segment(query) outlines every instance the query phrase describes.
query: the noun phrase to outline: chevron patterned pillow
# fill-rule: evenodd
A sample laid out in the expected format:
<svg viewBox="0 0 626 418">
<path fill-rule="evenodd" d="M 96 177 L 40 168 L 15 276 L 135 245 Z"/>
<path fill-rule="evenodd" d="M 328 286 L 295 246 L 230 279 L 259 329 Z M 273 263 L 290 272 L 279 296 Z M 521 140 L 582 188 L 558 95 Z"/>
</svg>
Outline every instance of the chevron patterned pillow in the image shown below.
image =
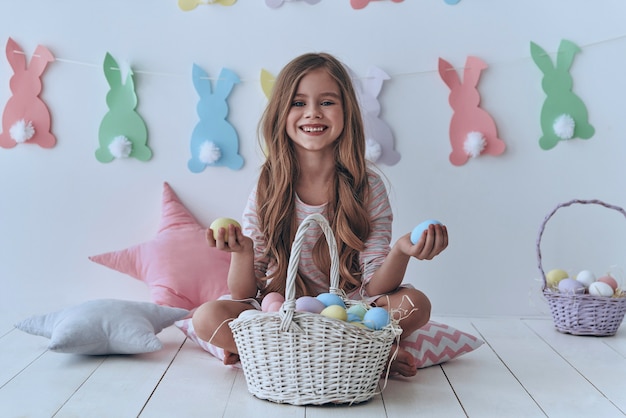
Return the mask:
<svg viewBox="0 0 626 418">
<path fill-rule="evenodd" d="M 418 363 L 418 368 L 423 368 L 443 363 L 470 352 L 481 346 L 485 342 L 480 339 L 472 335 L 445 324 L 439 323 L 431 320 L 426 325 L 405 338 L 399 344 L 414 356 Z"/>
</svg>

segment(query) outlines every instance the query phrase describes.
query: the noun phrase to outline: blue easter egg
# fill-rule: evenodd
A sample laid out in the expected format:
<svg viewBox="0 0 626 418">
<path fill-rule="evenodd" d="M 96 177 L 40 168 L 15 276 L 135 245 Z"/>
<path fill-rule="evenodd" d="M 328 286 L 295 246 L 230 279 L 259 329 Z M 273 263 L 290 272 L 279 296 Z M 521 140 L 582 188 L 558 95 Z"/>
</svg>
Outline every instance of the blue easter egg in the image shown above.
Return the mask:
<svg viewBox="0 0 626 418">
<path fill-rule="evenodd" d="M 415 227 L 412 231 L 410 237 L 411 243 L 416 244 L 419 240 L 423 232 L 424 231 L 432 224 L 440 224 L 442 223 L 438 221 L 433 219 L 429 219 L 422 222 Z"/>
<path fill-rule="evenodd" d="M 363 318 L 362 318 L 357 315 L 353 313 L 349 313 L 348 311 L 347 316 L 347 321 L 350 322 L 361 322 Z"/>
<path fill-rule="evenodd" d="M 369 328 L 375 330 L 379 330 L 383 328 L 389 324 L 390 319 L 389 314 L 386 309 L 379 307 L 373 307 L 367 311 L 363 319 L 363 324 Z"/>
<path fill-rule="evenodd" d="M 333 305 L 337 305 L 342 307 L 345 308 L 345 304 L 342 298 L 339 296 L 335 294 L 329 293 L 321 293 L 323 294 L 319 294 L 316 298 L 322 302 L 326 307 Z"/>
</svg>

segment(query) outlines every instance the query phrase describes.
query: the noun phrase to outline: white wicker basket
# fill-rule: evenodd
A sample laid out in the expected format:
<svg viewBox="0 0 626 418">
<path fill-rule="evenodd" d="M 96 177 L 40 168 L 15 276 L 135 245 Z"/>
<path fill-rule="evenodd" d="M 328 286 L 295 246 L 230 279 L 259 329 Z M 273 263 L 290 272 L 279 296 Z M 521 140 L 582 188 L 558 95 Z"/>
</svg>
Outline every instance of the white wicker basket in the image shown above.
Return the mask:
<svg viewBox="0 0 626 418">
<path fill-rule="evenodd" d="M 400 335 L 401 330 L 395 321 L 380 331 L 365 329 L 346 322 L 307 312 L 295 312 L 295 279 L 298 268 L 300 251 L 306 230 L 314 223 L 319 224 L 326 237 L 331 257 L 330 284 L 329 292 L 343 296 L 338 288 L 339 278 L 337 247 L 332 231 L 326 219 L 320 215 L 311 215 L 305 219 L 299 227 L 293 244 L 287 273 L 286 290 L 286 300 L 279 312 L 249 315 L 233 320 L 230 324 L 240 357 L 249 392 L 259 398 L 279 403 L 287 403 L 295 405 L 338 403 L 357 403 L 366 401 L 376 394 L 379 380 L 386 368 L 393 341 Z M 359 302 L 344 299 L 346 305 L 350 306 Z"/>
</svg>

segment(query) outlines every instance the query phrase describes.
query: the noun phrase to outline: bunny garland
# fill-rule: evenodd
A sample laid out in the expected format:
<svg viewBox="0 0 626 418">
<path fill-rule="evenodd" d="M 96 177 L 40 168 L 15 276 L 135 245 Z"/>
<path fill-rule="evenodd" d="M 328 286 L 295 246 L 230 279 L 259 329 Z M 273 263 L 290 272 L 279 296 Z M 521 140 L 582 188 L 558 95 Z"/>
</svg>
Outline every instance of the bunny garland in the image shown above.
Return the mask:
<svg viewBox="0 0 626 418">
<path fill-rule="evenodd" d="M 104 62 L 103 68 L 106 79 L 110 87 L 106 97 L 106 102 L 109 110 L 105 115 L 99 127 L 99 147 L 95 153 L 96 159 L 105 164 L 116 158 L 123 158 L 132 157 L 142 161 L 148 161 L 152 156 L 152 152 L 147 145 L 148 134 L 145 122 L 136 111 L 137 99 L 131 69 L 124 79 L 121 69 L 116 60 L 107 52 Z"/>
<path fill-rule="evenodd" d="M 503 140 L 498 137 L 496 125 L 490 114 L 479 106 L 481 97 L 477 87 L 482 71 L 488 67 L 479 57 L 467 56 L 462 83 L 453 65 L 440 57 L 438 70 L 442 79 L 450 89 L 449 103 L 454 112 L 451 120 L 449 133 L 452 150 L 449 159 L 453 165 L 458 166 L 465 164 L 470 157 L 476 157 L 484 153 L 492 155 L 501 155 L 505 150 L 506 146 Z"/>
<path fill-rule="evenodd" d="M 580 48 L 569 40 L 562 40 L 559 46 L 555 67 L 547 52 L 539 46 L 531 41 L 531 55 L 534 62 L 543 73 L 542 88 L 547 95 L 541 110 L 541 126 L 543 134 L 539 141 L 540 147 L 544 150 L 549 150 L 556 146 L 559 141 L 571 139 L 575 137 L 582 139 L 589 139 L 594 135 L 595 129 L 588 121 L 588 113 L 584 103 L 572 90 L 573 81 L 569 72 L 576 53 L 580 52 Z"/>
<path fill-rule="evenodd" d="M 234 4 L 237 0 L 178 0 L 178 5 L 181 10 L 185 11 L 189 11 L 195 9 L 199 5 L 220 4 L 224 6 L 230 6 Z"/>
<path fill-rule="evenodd" d="M 238 76 L 230 70 L 223 68 L 212 93 L 211 82 L 207 72 L 194 63 L 192 71 L 192 80 L 200 99 L 197 105 L 197 113 L 200 119 L 193 131 L 190 144 L 192 158 L 188 161 L 188 167 L 191 172 L 198 173 L 203 171 L 206 166 L 225 166 L 236 171 L 243 166 L 244 161 L 242 156 L 238 154 L 239 142 L 236 130 L 226 119 L 229 111 L 227 99 L 235 84 L 240 82 Z"/>
<path fill-rule="evenodd" d="M 39 96 L 42 88 L 41 76 L 49 63 L 54 61 L 54 57 L 48 49 L 40 45 L 36 49 L 28 66 L 25 54 L 19 46 L 12 38 L 8 38 L 6 46 L 6 57 L 14 73 L 10 80 L 10 87 L 12 94 L 5 106 L 2 119 L 2 127 L 3 131 L 0 135 L 0 148 L 13 148 L 19 143 L 27 143 L 36 144 L 44 148 L 52 148 L 56 143 L 56 137 L 50 132 L 51 120 L 49 109 Z"/>
</svg>

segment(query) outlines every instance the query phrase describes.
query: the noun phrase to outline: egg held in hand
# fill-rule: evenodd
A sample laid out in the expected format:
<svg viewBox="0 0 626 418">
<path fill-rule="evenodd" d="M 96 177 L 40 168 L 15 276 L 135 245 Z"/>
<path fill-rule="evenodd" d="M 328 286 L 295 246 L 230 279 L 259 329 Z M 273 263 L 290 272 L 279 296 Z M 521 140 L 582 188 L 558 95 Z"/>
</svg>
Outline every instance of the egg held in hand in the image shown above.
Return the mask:
<svg viewBox="0 0 626 418">
<path fill-rule="evenodd" d="M 234 225 L 239 228 L 241 228 L 239 222 L 231 218 L 222 217 L 216 219 L 211 223 L 210 228 L 213 232 L 213 236 L 216 241 L 218 237 L 218 232 L 220 228 L 225 228 L 225 233 L 224 238 L 225 242 L 228 242 L 228 233 L 229 225 L 233 224 Z"/>
<path fill-rule="evenodd" d="M 422 234 L 429 226 L 434 224 L 437 225 L 441 225 L 441 222 L 438 221 L 433 219 L 429 219 L 422 222 L 415 227 L 412 231 L 410 237 L 411 243 L 416 244 L 419 240 L 422 235 Z"/>
</svg>

